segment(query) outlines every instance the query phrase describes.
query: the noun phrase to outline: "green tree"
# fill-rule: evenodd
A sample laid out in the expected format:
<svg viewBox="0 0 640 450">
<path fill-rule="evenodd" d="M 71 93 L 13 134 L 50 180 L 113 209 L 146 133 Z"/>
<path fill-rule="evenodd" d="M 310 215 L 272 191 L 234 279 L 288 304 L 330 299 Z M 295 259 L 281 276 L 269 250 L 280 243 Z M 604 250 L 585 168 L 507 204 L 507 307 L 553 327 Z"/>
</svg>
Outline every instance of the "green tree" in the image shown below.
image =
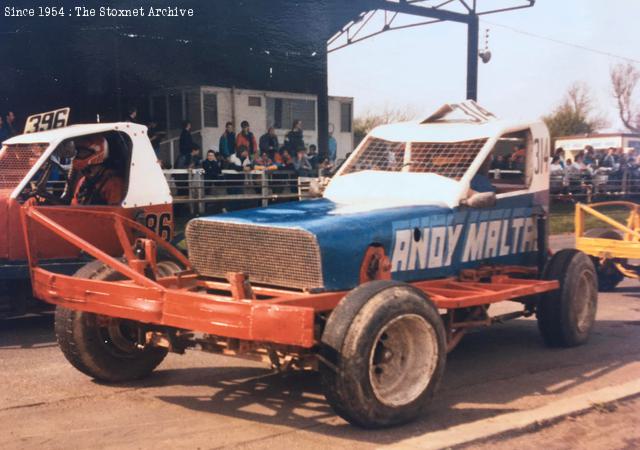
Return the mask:
<svg viewBox="0 0 640 450">
<path fill-rule="evenodd" d="M 549 129 L 552 140 L 558 137 L 592 133 L 605 126 L 606 122 L 595 110 L 591 93 L 589 89 L 585 84 L 577 82 L 570 86 L 561 103 L 549 115 L 542 117 Z"/>
</svg>

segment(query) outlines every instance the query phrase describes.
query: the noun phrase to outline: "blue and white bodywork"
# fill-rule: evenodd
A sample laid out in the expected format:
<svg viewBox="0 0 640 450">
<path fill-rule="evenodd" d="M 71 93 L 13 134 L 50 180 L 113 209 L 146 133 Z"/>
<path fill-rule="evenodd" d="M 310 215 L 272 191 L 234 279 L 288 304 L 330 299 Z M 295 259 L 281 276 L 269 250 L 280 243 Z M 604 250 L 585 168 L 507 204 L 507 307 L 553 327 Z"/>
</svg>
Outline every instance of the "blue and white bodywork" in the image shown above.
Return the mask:
<svg viewBox="0 0 640 450">
<path fill-rule="evenodd" d="M 416 281 L 457 275 L 462 269 L 488 265 L 537 265 L 541 244 L 546 246 L 545 226 L 539 219 L 545 216 L 548 204 L 549 133 L 543 122 L 511 122 L 499 120 L 472 102 L 456 105 L 446 105 L 424 121 L 381 126 L 370 132 L 331 180 L 322 198 L 195 219 L 188 224 L 187 235 L 190 257 L 196 270 L 203 276 L 224 277 L 227 272 L 240 271 L 247 273 L 252 282 L 313 291 L 347 290 L 358 285 L 363 258 L 370 246 L 382 247 L 390 262 L 392 278 L 405 281 Z M 471 206 L 482 176 L 493 202 L 483 207 Z"/>
</svg>

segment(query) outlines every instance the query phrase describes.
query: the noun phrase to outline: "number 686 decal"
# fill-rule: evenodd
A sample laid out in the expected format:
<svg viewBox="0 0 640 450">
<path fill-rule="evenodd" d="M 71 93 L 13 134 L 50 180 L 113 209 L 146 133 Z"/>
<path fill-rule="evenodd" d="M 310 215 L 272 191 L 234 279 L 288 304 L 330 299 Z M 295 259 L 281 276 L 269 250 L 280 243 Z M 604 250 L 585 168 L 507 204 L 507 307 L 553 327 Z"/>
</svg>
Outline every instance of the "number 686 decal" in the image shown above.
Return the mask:
<svg viewBox="0 0 640 450">
<path fill-rule="evenodd" d="M 25 123 L 24 134 L 45 131 L 66 126 L 69 118 L 70 109 L 69 107 L 43 113 L 36 114 L 28 117 Z"/>
</svg>

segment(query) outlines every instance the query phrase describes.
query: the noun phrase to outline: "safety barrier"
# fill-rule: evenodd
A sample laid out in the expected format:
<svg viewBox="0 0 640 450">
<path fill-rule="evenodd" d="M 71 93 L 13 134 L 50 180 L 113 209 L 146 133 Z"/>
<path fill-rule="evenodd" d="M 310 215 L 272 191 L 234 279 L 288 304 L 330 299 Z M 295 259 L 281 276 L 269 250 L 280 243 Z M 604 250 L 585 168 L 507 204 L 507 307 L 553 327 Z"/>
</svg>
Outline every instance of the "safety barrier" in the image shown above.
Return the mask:
<svg viewBox="0 0 640 450">
<path fill-rule="evenodd" d="M 255 170 L 244 172 L 239 172 L 232 170 L 223 170 L 221 176 L 216 179 L 206 179 L 202 169 L 172 169 L 163 171 L 170 187 L 175 204 L 189 204 L 192 213 L 203 213 L 207 203 L 221 203 L 239 201 L 260 201 L 262 206 L 266 206 L 271 202 L 281 200 L 296 200 L 313 197 L 321 188 L 326 183 L 326 179 L 313 177 L 299 177 L 296 172 L 283 170 L 272 171 L 264 170 Z"/>
</svg>

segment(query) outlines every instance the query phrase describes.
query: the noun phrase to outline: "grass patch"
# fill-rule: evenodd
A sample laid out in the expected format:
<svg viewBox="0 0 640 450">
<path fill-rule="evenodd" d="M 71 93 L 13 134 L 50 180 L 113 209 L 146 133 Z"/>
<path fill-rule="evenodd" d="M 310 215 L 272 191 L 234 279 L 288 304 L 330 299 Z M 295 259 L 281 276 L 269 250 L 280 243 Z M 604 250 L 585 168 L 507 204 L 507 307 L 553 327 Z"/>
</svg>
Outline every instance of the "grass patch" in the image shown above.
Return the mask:
<svg viewBox="0 0 640 450">
<path fill-rule="evenodd" d="M 551 205 L 550 209 L 549 222 L 550 234 L 570 233 L 574 232 L 575 205 L 570 203 L 556 203 Z M 629 213 L 627 208 L 617 206 L 601 207 L 597 210 L 613 219 L 625 224 Z M 585 213 L 585 229 L 604 227 L 608 228 L 611 226 Z"/>
</svg>

